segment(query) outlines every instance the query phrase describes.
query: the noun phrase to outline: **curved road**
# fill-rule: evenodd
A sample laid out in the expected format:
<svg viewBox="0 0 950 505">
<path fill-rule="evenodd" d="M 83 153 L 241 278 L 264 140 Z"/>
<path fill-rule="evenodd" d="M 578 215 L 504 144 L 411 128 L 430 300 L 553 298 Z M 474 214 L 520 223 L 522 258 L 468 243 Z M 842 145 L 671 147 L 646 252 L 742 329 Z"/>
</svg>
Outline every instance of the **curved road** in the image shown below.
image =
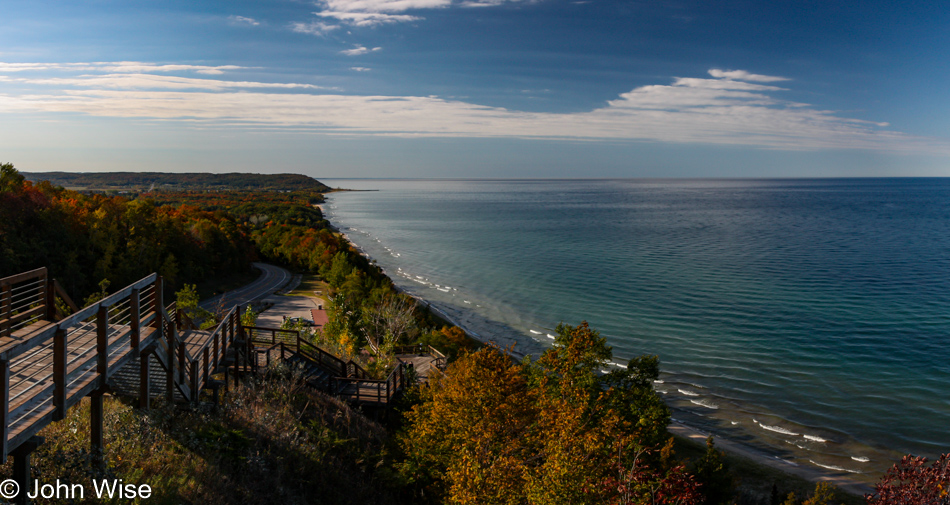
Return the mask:
<svg viewBox="0 0 950 505">
<path fill-rule="evenodd" d="M 213 312 L 219 307 L 229 308 L 235 305 L 245 305 L 254 300 L 274 293 L 288 282 L 293 276 L 288 270 L 272 265 L 254 262 L 253 266 L 262 272 L 261 276 L 253 282 L 242 287 L 205 300 L 199 303 L 200 307 Z"/>
</svg>

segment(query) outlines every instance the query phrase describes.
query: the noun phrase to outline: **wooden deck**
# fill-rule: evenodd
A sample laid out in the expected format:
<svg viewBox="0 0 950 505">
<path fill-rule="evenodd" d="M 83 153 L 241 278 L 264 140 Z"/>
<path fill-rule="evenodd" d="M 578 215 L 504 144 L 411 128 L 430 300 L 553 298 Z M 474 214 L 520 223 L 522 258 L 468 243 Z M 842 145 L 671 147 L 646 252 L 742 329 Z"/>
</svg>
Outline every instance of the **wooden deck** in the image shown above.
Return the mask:
<svg viewBox="0 0 950 505">
<path fill-rule="evenodd" d="M 87 395 L 103 393 L 120 375 L 150 377 L 138 385 L 138 391 L 124 391 L 144 397 L 144 405 L 153 392 L 150 363 L 155 362 L 165 375 L 164 393 L 172 402 L 176 397 L 193 401 L 215 371 L 225 362 L 225 356 L 234 344 L 240 331 L 239 308 L 233 308 L 214 331 L 201 331 L 175 325 L 182 317 L 169 317 L 169 311 L 178 315 L 173 306 L 167 308 L 162 305 L 162 280 L 153 274 L 104 299 L 63 318 L 53 318 L 54 285 L 45 279 L 45 268 L 0 280 L 0 316 L 2 320 L 0 339 L 0 441 L 4 457 L 48 424 L 65 416 L 65 412 Z M 130 365 L 140 370 L 129 370 Z"/>
</svg>

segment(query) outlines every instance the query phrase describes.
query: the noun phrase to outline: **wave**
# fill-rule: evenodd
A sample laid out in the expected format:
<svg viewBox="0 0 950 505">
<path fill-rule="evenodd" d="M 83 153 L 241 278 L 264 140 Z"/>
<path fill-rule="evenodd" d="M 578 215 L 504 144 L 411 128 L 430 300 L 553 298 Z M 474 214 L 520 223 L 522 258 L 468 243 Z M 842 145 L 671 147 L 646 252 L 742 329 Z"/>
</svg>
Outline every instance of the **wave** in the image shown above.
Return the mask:
<svg viewBox="0 0 950 505">
<path fill-rule="evenodd" d="M 714 410 L 718 410 L 719 406 L 713 403 L 703 399 L 697 400 L 692 400 L 691 398 L 690 402 L 697 405 Z"/>
<path fill-rule="evenodd" d="M 851 456 L 851 459 L 858 462 L 865 463 L 869 462 L 870 460 L 869 458 L 865 457 L 859 457 Z"/>
<path fill-rule="evenodd" d="M 609 361 L 608 364 L 622 368 L 627 368 L 627 366 L 615 362 Z"/>
<path fill-rule="evenodd" d="M 828 440 L 820 437 L 806 434 L 802 436 L 807 440 L 822 443 L 828 442 Z"/>
<path fill-rule="evenodd" d="M 699 393 L 693 392 L 688 390 L 678 389 L 679 392 L 685 395 L 690 396 L 699 396 Z"/>
<path fill-rule="evenodd" d="M 546 334 L 547 337 L 551 339 L 556 339 L 556 337 L 555 336 L 548 333 L 549 334 Z"/>
<path fill-rule="evenodd" d="M 863 473 L 856 470 L 852 470 L 837 466 L 833 465 L 826 465 L 818 463 L 810 459 L 809 462 L 815 465 L 823 468 L 837 471 L 841 471 L 851 473 Z"/>
<path fill-rule="evenodd" d="M 538 334 L 538 335 L 542 334 L 542 332 L 531 329 L 529 329 L 530 332 L 534 334 Z"/>
<path fill-rule="evenodd" d="M 766 430 L 792 436 L 799 436 L 800 434 L 784 428 L 777 426 L 766 425 L 754 420 L 760 427 Z"/>
</svg>

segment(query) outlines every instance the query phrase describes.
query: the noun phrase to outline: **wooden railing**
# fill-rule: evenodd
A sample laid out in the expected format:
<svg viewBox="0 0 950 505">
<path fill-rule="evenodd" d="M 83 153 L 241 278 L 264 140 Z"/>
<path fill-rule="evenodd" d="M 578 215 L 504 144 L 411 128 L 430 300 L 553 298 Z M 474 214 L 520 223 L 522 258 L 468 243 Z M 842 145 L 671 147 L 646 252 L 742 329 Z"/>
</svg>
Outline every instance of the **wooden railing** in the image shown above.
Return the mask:
<svg viewBox="0 0 950 505">
<path fill-rule="evenodd" d="M 391 401 L 395 394 L 405 387 L 405 365 L 400 362 L 385 380 L 379 380 L 351 377 L 336 378 L 339 386 L 339 396 L 346 401 L 365 402 L 370 401 L 383 404 L 387 404 Z M 356 387 L 347 387 L 347 385 L 354 386 Z"/>
<path fill-rule="evenodd" d="M 48 278 L 48 270 L 44 267 L 30 271 L 0 279 L 0 337 L 11 337 L 13 333 L 43 320 L 50 322 L 65 314 L 57 314 L 56 304 L 55 300 L 57 296 L 74 312 L 79 310 L 55 279 Z"/>
<path fill-rule="evenodd" d="M 409 354 L 428 355 L 434 358 L 434 366 L 440 370 L 445 368 L 447 364 L 447 357 L 441 352 L 433 346 L 425 344 L 415 344 L 411 345 L 394 346 L 394 354 Z"/>
<path fill-rule="evenodd" d="M 182 372 L 187 373 L 188 377 L 181 380 L 189 385 L 192 391 L 196 392 L 208 381 L 212 374 L 224 360 L 227 349 L 233 347 L 242 329 L 240 322 L 240 306 L 235 306 L 226 314 L 207 340 L 199 347 L 188 350 L 185 345 L 180 346 L 179 359 L 182 364 Z"/>
<path fill-rule="evenodd" d="M 345 377 L 368 378 L 369 373 L 352 360 L 345 361 L 301 338 L 299 330 L 291 330 L 259 327 L 253 326 L 244 326 L 242 327 L 250 342 L 256 346 L 264 346 L 264 349 L 277 349 L 273 346 L 282 343 L 288 348 L 306 357 L 326 369 L 336 377 Z M 257 352 L 263 352 L 260 348 Z"/>
<path fill-rule="evenodd" d="M 163 307 L 162 278 L 156 274 L 152 274 L 95 303 L 78 310 L 54 280 L 47 279 L 46 268 L 0 279 L 0 309 L 2 329 L 0 333 L 0 455 L 4 457 L 52 421 L 63 419 L 68 409 L 93 392 L 101 393 L 113 375 L 133 359 L 143 355 L 153 357 L 166 372 L 166 398 L 172 402 L 176 389 L 186 401 L 195 401 L 200 391 L 223 362 L 228 350 L 241 340 L 240 307 L 233 307 L 210 334 L 191 330 L 188 318 L 172 304 Z M 149 398 L 148 361 L 141 361 L 140 400 Z M 56 295 L 73 308 L 74 314 L 56 320 Z"/>
<path fill-rule="evenodd" d="M 0 423 L 2 450 L 4 456 L 53 420 L 62 419 L 69 408 L 91 392 L 103 388 L 108 378 L 130 358 L 137 355 L 144 339 L 149 342 L 163 333 L 158 329 L 148 329 L 150 325 L 162 327 L 156 319 L 160 309 L 161 280 L 155 273 L 65 318 L 34 331 L 5 333 L 0 340 Z M 19 312 L 9 318 L 11 329 L 41 315 L 50 316 L 54 311 L 53 290 L 35 287 L 51 285 L 38 279 L 40 275 L 45 276 L 45 272 L 33 271 L 12 278 L 31 282 L 33 287 L 17 289 L 17 281 L 7 277 L 11 301 L 24 292 L 33 292 L 32 301 L 45 295 L 43 313 L 35 308 Z M 11 383 L 11 373 L 15 374 L 15 383 Z"/>
</svg>

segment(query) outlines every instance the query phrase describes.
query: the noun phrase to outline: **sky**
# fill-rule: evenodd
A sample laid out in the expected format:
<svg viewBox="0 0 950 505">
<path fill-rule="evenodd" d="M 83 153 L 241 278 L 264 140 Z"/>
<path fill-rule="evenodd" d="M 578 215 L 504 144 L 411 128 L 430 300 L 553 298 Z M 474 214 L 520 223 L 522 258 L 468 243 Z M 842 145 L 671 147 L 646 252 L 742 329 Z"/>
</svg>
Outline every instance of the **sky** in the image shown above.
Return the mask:
<svg viewBox="0 0 950 505">
<path fill-rule="evenodd" d="M 0 7 L 0 159 L 24 171 L 121 171 L 302 173 L 316 177 L 437 177 L 460 178 L 950 176 L 950 8 L 933 1 L 736 1 L 466 0 L 72 1 L 4 0 Z"/>
</svg>

